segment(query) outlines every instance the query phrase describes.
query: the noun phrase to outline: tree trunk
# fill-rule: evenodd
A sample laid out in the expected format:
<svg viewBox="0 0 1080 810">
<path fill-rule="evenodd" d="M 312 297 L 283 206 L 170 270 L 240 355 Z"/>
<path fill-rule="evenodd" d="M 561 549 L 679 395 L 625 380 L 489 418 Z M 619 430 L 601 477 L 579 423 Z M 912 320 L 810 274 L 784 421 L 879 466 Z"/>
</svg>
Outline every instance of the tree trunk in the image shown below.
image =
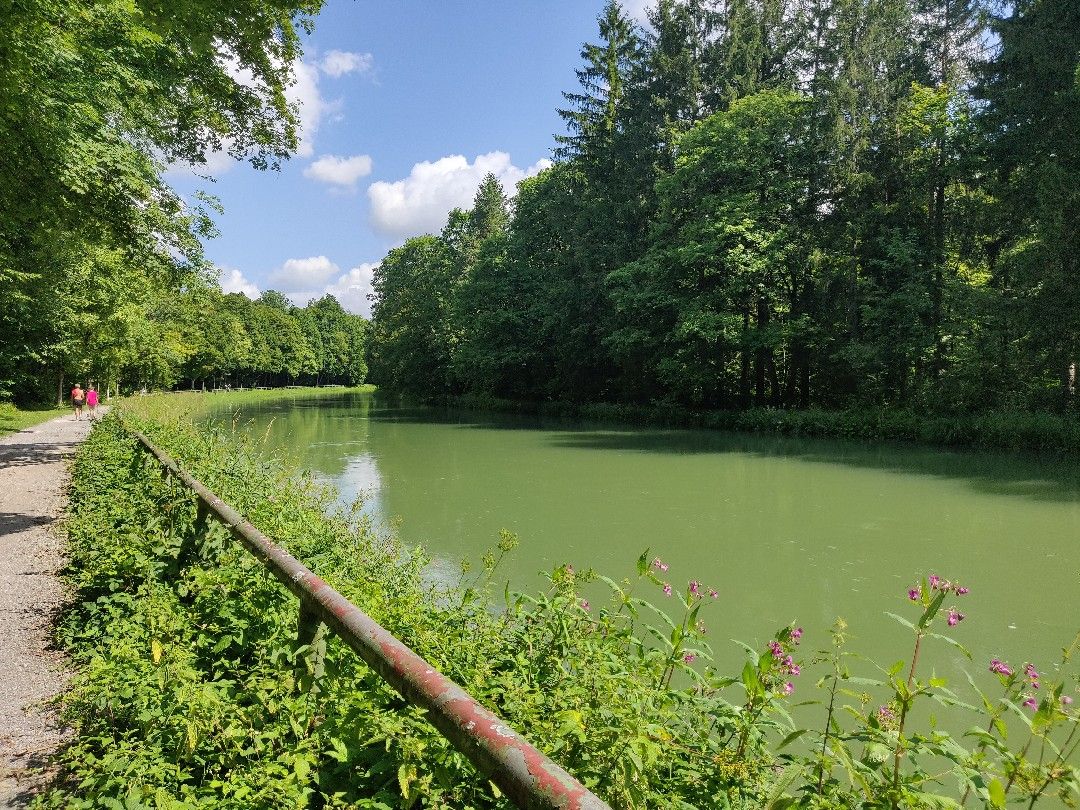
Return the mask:
<svg viewBox="0 0 1080 810">
<path fill-rule="evenodd" d="M 57 393 L 58 391 L 57 407 L 62 407 L 64 404 L 64 376 L 62 370 L 58 377 L 58 384 Z"/>
<path fill-rule="evenodd" d="M 765 299 L 759 297 L 756 306 L 756 330 L 758 334 L 758 345 L 755 350 L 754 371 L 754 385 L 755 405 L 761 405 L 765 399 L 766 374 L 768 358 L 768 348 L 762 343 L 764 329 L 768 326 L 769 312 Z"/>
<path fill-rule="evenodd" d="M 744 310 L 743 317 L 743 327 L 742 350 L 740 354 L 740 387 L 739 391 L 740 405 L 743 408 L 749 407 L 750 401 L 750 376 L 749 369 L 750 365 L 748 341 L 749 335 L 749 312 Z"/>
</svg>

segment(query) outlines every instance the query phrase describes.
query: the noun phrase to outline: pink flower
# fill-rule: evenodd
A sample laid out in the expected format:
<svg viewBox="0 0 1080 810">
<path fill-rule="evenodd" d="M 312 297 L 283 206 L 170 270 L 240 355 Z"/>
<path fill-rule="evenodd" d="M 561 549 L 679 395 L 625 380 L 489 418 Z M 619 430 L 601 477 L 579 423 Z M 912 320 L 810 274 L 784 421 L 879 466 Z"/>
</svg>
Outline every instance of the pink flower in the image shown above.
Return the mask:
<svg viewBox="0 0 1080 810">
<path fill-rule="evenodd" d="M 1013 675 L 1013 672 L 1009 666 L 997 658 L 995 658 L 990 661 L 989 671 L 1007 677 Z"/>
<path fill-rule="evenodd" d="M 667 596 L 672 596 L 672 586 L 668 583 L 664 583 L 663 588 L 663 593 Z"/>
<path fill-rule="evenodd" d="M 965 587 L 957 586 L 955 588 L 955 593 L 958 595 L 965 595 L 970 592 L 969 588 Z"/>
<path fill-rule="evenodd" d="M 711 598 L 716 599 L 718 598 L 718 592 L 714 589 L 709 588 L 709 594 Z"/>
<path fill-rule="evenodd" d="M 782 693 L 787 696 L 791 695 L 795 689 L 794 685 L 790 681 L 785 683 L 782 689 Z"/>
<path fill-rule="evenodd" d="M 1031 663 L 1025 663 L 1024 670 L 1026 676 L 1029 680 L 1030 684 L 1033 689 L 1039 689 L 1039 674 Z"/>
<path fill-rule="evenodd" d="M 587 600 L 583 600 L 581 603 L 581 607 L 584 611 L 588 612 L 590 609 L 590 604 Z"/>
<path fill-rule="evenodd" d="M 692 663 L 696 658 L 696 654 L 688 652 L 683 655 L 683 661 L 688 664 Z"/>
<path fill-rule="evenodd" d="M 883 723 L 887 723 L 893 721 L 895 717 L 894 713 L 890 707 L 884 705 L 879 708 L 878 713 L 879 720 Z"/>
<path fill-rule="evenodd" d="M 695 580 L 691 580 L 688 585 L 690 594 L 696 596 L 700 596 L 700 584 Z"/>
<path fill-rule="evenodd" d="M 948 615 L 947 624 L 950 626 L 955 626 L 965 618 L 965 614 L 959 612 L 954 609 L 950 609 Z"/>
<path fill-rule="evenodd" d="M 908 598 L 912 601 L 918 601 L 921 595 L 919 588 L 912 588 L 907 591 Z"/>
<path fill-rule="evenodd" d="M 791 631 L 790 636 L 791 639 L 794 644 L 798 645 L 803 634 L 803 628 L 799 627 Z"/>
<path fill-rule="evenodd" d="M 768 648 L 775 659 L 780 660 L 783 656 L 783 649 L 781 644 L 775 640 L 768 643 Z"/>
<path fill-rule="evenodd" d="M 1063 695 L 1060 699 L 1061 703 L 1066 706 L 1073 704 L 1073 698 L 1067 695 Z"/>
<path fill-rule="evenodd" d="M 1028 696 L 1022 705 L 1033 710 L 1033 711 L 1037 709 L 1037 701 L 1034 696 Z"/>
<path fill-rule="evenodd" d="M 928 583 L 931 590 L 936 590 L 941 582 L 941 579 L 935 574 L 931 574 L 928 578 Z"/>
</svg>

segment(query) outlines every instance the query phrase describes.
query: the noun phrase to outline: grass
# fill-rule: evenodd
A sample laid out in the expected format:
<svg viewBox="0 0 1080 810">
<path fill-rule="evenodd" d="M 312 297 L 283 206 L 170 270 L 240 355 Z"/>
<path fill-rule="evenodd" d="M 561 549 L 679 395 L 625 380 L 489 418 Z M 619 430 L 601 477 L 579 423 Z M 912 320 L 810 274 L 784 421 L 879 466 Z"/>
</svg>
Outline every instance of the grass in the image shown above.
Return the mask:
<svg viewBox="0 0 1080 810">
<path fill-rule="evenodd" d="M 50 420 L 56 417 L 74 413 L 70 407 L 43 406 L 28 408 L 20 408 L 9 403 L 0 403 L 0 436 L 7 435 Z"/>
<path fill-rule="evenodd" d="M 225 392 L 178 391 L 169 395 L 170 401 L 182 411 L 198 411 L 208 406 L 213 408 L 239 406 L 275 400 L 327 397 L 351 393 L 370 392 L 377 388 L 371 384 L 352 387 L 307 387 L 285 388 L 236 390 Z"/>
</svg>

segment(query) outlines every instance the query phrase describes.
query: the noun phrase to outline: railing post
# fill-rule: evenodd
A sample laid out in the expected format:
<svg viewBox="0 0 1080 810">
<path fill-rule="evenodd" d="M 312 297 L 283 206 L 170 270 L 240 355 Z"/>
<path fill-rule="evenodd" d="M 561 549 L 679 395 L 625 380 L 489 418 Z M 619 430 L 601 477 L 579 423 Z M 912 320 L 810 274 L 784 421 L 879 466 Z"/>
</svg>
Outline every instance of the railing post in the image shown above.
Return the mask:
<svg viewBox="0 0 1080 810">
<path fill-rule="evenodd" d="M 324 675 L 325 667 L 326 641 L 327 625 L 321 621 L 317 612 L 312 609 L 307 599 L 301 597 L 297 627 L 296 649 L 307 647 L 306 651 L 297 658 L 295 669 L 295 679 L 299 691 L 315 695 L 319 693 L 319 683 Z"/>
</svg>

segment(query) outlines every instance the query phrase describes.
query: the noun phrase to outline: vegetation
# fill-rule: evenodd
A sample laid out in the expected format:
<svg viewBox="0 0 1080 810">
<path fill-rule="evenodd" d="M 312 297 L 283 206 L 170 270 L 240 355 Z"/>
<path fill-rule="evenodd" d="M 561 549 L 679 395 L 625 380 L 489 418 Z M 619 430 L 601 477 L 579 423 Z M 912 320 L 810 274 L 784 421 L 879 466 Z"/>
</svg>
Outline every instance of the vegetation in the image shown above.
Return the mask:
<svg viewBox="0 0 1080 810">
<path fill-rule="evenodd" d="M 363 381 L 363 322 L 326 298 L 298 311 L 272 291 L 253 305 L 241 296 L 222 296 L 202 250 L 202 240 L 214 233 L 211 216 L 218 207 L 212 197 L 185 204 L 162 179 L 167 165 L 202 166 L 208 153 L 221 148 L 259 168 L 274 168 L 296 148 L 296 110 L 289 107 L 284 91 L 292 81 L 302 31 L 310 29 L 322 0 L 246 0 L 224 4 L 182 0 L 164 3 L 153 0 L 33 0 L 5 5 L 0 61 L 0 247 L 0 400 L 26 404 L 62 398 L 65 378 L 133 388 L 188 383 L 321 381 L 354 384 Z"/>
<path fill-rule="evenodd" d="M 375 530 L 356 508 L 329 511 L 335 493 L 291 471 L 241 435 L 173 420 L 174 397 L 134 400 L 125 418 L 142 428 L 192 472 L 399 637 L 513 724 L 616 808 L 764 807 L 869 808 L 1035 805 L 1052 796 L 1080 797 L 1074 758 L 1080 741 L 1074 642 L 1051 677 L 1040 676 L 1044 663 L 975 662 L 982 674 L 956 692 L 931 673 L 933 656 L 963 648 L 941 631 L 962 632 L 964 587 L 932 575 L 892 598 L 914 644 L 905 661 L 876 670 L 846 648 L 846 626 L 838 621 L 831 641 L 805 638 L 797 625 L 781 628 L 762 649 L 745 647 L 745 666 L 730 675 L 718 669 L 706 632 L 717 591 L 694 580 L 680 588 L 678 573 L 646 551 L 630 578 L 619 582 L 560 565 L 537 595 L 508 594 L 496 610 L 489 587 L 501 556 L 511 551 L 517 539 L 505 531 L 476 573 L 464 569 L 460 586 L 443 587 L 423 579 L 424 555 Z M 331 639 L 325 675 L 314 690 L 294 646 L 296 601 L 220 528 L 198 526 L 193 500 L 174 480 L 159 475 L 113 413 L 96 428 L 75 463 L 69 577 L 77 598 L 58 632 L 79 670 L 63 706 L 79 734 L 63 753 L 64 773 L 40 805 L 48 807 L 506 807 L 508 802 L 346 648 Z M 923 726 L 926 704 L 961 714 L 959 733 Z M 596 579 L 610 587 L 611 603 L 590 605 L 579 590 Z"/>
<path fill-rule="evenodd" d="M 0 403 L 0 436 L 21 430 L 49 420 L 57 416 L 71 413 L 70 409 L 49 407 L 22 409 L 7 403 Z"/>
<path fill-rule="evenodd" d="M 555 166 L 521 184 L 512 206 L 493 176 L 483 181 L 470 212 L 452 211 L 442 234 L 417 237 L 391 252 L 376 271 L 371 356 L 373 382 L 430 397 L 464 395 L 547 402 L 651 404 L 706 410 L 761 408 L 888 409 L 933 416 L 999 411 L 1077 415 L 1076 366 L 1080 348 L 1076 275 L 1079 252 L 1080 6 L 1070 0 L 1022 0 L 1001 5 L 982 0 L 657 0 L 643 30 L 612 0 L 599 18 L 599 40 L 583 47 L 578 88 L 565 94 L 567 133 L 557 139 Z"/>
<path fill-rule="evenodd" d="M 1080 424 L 1070 415 L 1010 411 L 967 414 L 928 415 L 895 407 L 854 407 L 841 410 L 812 407 L 804 409 L 749 408 L 744 410 L 701 410 L 668 403 L 641 405 L 619 403 L 525 402 L 473 394 L 448 399 L 452 406 L 466 409 L 537 414 L 548 417 L 580 419 L 636 425 L 684 428 L 702 428 L 813 437 L 849 439 L 871 442 L 913 442 L 932 446 L 1031 453 L 1043 456 L 1068 456 L 1080 453 Z"/>
<path fill-rule="evenodd" d="M 367 324 L 363 318 L 346 312 L 333 296 L 327 295 L 300 308 L 291 305 L 281 293 L 269 290 L 253 302 L 241 293 L 222 295 L 219 291 L 208 289 L 188 299 L 183 299 L 168 326 L 176 340 L 177 357 L 146 382 L 164 387 L 241 385 L 334 384 L 354 386 L 363 383 L 367 373 L 365 341 Z"/>
</svg>

